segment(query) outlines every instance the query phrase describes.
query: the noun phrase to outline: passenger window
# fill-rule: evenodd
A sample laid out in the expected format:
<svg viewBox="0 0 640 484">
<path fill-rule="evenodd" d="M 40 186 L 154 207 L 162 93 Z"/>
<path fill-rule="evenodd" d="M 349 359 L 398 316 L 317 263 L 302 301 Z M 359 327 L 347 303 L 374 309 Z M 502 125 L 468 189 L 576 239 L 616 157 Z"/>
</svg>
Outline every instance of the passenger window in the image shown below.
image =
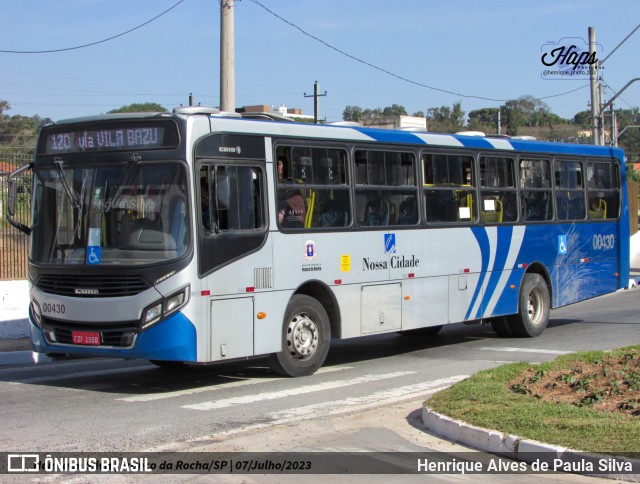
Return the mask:
<svg viewBox="0 0 640 484">
<path fill-rule="evenodd" d="M 556 160 L 554 164 L 555 182 L 555 190 L 556 210 L 559 220 L 565 221 L 582 220 L 585 218 L 585 204 L 584 181 L 582 163 L 576 161 L 562 160 Z"/>
<path fill-rule="evenodd" d="M 610 162 L 589 162 L 587 166 L 587 183 L 588 215 L 591 220 L 614 219 L 619 218 L 620 204 L 620 179 L 618 166 L 613 160 Z"/>
<path fill-rule="evenodd" d="M 351 213 L 347 172 L 347 155 L 345 150 L 341 149 L 320 147 L 278 146 L 276 150 L 277 176 L 277 218 L 278 226 L 283 229 L 342 228 L 351 226 Z"/>
<path fill-rule="evenodd" d="M 548 221 L 553 219 L 553 211 L 551 191 L 550 164 L 549 160 L 543 159 L 535 159 L 521 158 L 519 161 L 519 172 L 518 176 L 520 188 L 520 209 L 521 219 L 527 222 Z"/>
<path fill-rule="evenodd" d="M 424 178 L 423 183 L 423 196 L 426 209 L 426 221 L 432 223 L 470 223 L 476 220 L 477 203 L 475 189 L 474 160 L 472 156 L 466 155 L 436 154 L 424 154 L 422 158 Z"/>
<path fill-rule="evenodd" d="M 419 213 L 417 200 L 415 155 L 412 153 L 376 150 L 356 150 L 354 156 L 356 171 L 356 209 L 358 224 L 364 227 L 375 227 L 401 225 L 416 225 L 419 220 Z"/>
<path fill-rule="evenodd" d="M 503 157 L 480 157 L 481 198 L 481 208 L 482 220 L 486 223 L 492 223 L 513 222 L 517 220 L 518 216 L 517 199 L 515 185 L 515 166 L 514 159 Z"/>
</svg>

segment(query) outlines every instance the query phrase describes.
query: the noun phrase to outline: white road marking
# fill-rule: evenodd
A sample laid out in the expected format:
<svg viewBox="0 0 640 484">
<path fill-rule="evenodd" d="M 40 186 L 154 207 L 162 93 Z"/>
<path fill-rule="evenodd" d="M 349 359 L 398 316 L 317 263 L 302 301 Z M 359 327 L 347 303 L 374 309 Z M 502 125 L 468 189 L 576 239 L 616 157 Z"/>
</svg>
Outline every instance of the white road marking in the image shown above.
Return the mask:
<svg viewBox="0 0 640 484">
<path fill-rule="evenodd" d="M 277 425 L 284 425 L 303 420 L 330 415 L 337 415 L 350 412 L 360 411 L 375 407 L 392 404 L 397 402 L 426 396 L 442 390 L 468 377 L 468 375 L 458 375 L 451 377 L 385 390 L 361 397 L 330 401 L 282 411 L 273 412 L 267 415 L 273 420 L 268 422 L 242 427 L 195 439 L 189 442 L 197 445 L 198 441 L 207 441 L 214 438 L 222 438 L 245 432 L 249 432 Z"/>
<path fill-rule="evenodd" d="M 480 350 L 487 351 L 517 352 L 524 353 L 531 353 L 552 354 L 556 354 L 560 355 L 574 353 L 571 351 L 549 350 L 543 349 L 525 348 L 503 347 L 481 347 Z"/>
<path fill-rule="evenodd" d="M 208 386 L 161 393 L 155 393 L 119 398 L 115 400 L 129 402 L 143 402 L 154 401 L 207 392 L 211 391 L 215 391 L 244 386 L 283 380 L 283 377 L 257 378 L 250 378 L 250 379 L 231 376 L 221 376 L 230 379 L 226 382 L 222 382 L 214 385 L 208 385 Z M 343 366 L 335 366 L 333 367 L 327 367 L 319 369 L 315 374 L 323 374 L 350 369 L 353 367 Z M 234 382 L 232 379 L 236 379 Z"/>
<path fill-rule="evenodd" d="M 275 392 L 268 392 L 212 401 L 204 402 L 196 404 L 185 405 L 181 408 L 196 410 L 211 410 L 225 408 L 232 406 L 260 402 L 260 401 L 271 400 L 339 388 L 379 380 L 399 377 L 415 373 L 416 372 L 396 372 L 384 374 L 367 375 L 350 379 L 330 381 L 312 385 L 302 386 Z"/>
<path fill-rule="evenodd" d="M 423 395 L 427 392 L 434 392 L 443 389 L 468 377 L 468 375 L 458 375 L 452 377 L 429 381 L 401 387 L 393 388 L 360 397 L 353 397 L 341 400 L 325 402 L 301 407 L 296 407 L 271 413 L 270 416 L 276 420 L 302 418 L 319 414 L 321 412 L 324 414 L 333 414 L 362 409 L 374 405 L 383 405 L 406 399 L 413 395 Z"/>
</svg>

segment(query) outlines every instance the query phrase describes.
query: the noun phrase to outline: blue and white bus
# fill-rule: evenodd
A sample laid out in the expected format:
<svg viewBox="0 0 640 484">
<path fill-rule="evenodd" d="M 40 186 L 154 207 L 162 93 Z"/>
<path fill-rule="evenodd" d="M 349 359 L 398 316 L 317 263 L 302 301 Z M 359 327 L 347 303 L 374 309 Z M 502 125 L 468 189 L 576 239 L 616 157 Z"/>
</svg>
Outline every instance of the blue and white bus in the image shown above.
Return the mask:
<svg viewBox="0 0 640 484">
<path fill-rule="evenodd" d="M 501 137 L 455 135 L 252 119 L 190 106 L 170 113 L 108 115 L 63 121 L 42 128 L 33 162 L 12 174 L 32 168 L 34 176 L 32 228 L 10 220 L 32 237 L 29 262 L 31 336 L 35 352 L 147 359 L 161 366 L 196 364 L 265 357 L 276 372 L 291 376 L 310 375 L 324 363 L 332 337 L 341 339 L 391 332 L 434 334 L 444 325 L 461 322 L 490 323 L 500 336 L 531 337 L 540 335 L 547 325 L 551 309 L 626 288 L 629 275 L 629 221 L 623 152 L 615 148 L 542 142 Z"/>
</svg>

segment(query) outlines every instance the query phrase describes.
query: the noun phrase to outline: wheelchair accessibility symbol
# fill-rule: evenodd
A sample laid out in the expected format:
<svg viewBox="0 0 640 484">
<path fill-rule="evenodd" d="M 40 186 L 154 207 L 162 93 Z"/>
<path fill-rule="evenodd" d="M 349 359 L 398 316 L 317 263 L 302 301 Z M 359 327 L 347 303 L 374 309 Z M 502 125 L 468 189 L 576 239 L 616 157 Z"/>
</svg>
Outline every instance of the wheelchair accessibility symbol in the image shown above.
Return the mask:
<svg viewBox="0 0 640 484">
<path fill-rule="evenodd" d="M 559 235 L 558 238 L 558 255 L 562 255 L 567 253 L 567 236 L 565 235 Z"/>
<path fill-rule="evenodd" d="M 89 246 L 87 250 L 87 264 L 100 264 L 101 260 L 101 247 L 99 246 Z"/>
</svg>

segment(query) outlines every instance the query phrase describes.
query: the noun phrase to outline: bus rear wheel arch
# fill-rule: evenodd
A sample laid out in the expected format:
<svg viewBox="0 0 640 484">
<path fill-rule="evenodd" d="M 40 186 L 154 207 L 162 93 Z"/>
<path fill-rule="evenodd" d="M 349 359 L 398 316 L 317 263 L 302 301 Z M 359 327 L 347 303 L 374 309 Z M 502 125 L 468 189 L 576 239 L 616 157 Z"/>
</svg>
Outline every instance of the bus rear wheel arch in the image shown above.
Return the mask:
<svg viewBox="0 0 640 484">
<path fill-rule="evenodd" d="M 521 337 L 536 337 L 542 334 L 548 325 L 550 313 L 551 299 L 549 288 L 545 279 L 542 275 L 535 273 L 528 273 L 524 275 L 520 289 L 519 296 L 518 313 L 498 319 L 492 321 L 492 326 L 498 335 L 506 337 L 512 336 Z"/>
<path fill-rule="evenodd" d="M 331 329 L 327 312 L 318 300 L 303 294 L 296 294 L 290 300 L 285 312 L 282 329 L 282 350 L 269 356 L 268 364 L 274 372 L 284 376 L 294 377 L 311 375 L 320 368 L 326 359 L 329 350 L 331 338 Z"/>
<path fill-rule="evenodd" d="M 522 284 L 520 287 L 520 293 L 518 297 L 518 313 L 508 317 L 509 328 L 514 336 L 526 337 L 533 338 L 542 334 L 549 323 L 549 315 L 551 311 L 551 297 L 547 283 L 540 274 L 532 273 L 527 273 L 522 280 Z"/>
</svg>

